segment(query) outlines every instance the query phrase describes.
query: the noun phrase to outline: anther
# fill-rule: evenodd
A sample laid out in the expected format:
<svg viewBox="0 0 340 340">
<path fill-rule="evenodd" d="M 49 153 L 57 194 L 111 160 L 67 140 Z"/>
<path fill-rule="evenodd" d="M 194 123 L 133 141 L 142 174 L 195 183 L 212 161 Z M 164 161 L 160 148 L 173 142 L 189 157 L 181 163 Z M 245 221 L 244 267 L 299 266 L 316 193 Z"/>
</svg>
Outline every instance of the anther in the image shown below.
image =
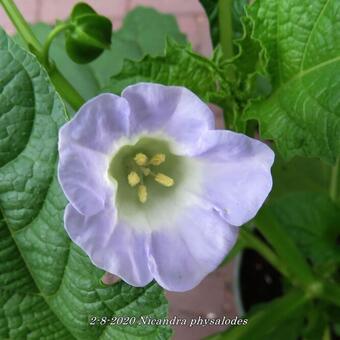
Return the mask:
<svg viewBox="0 0 340 340">
<path fill-rule="evenodd" d="M 166 187 L 170 187 L 174 185 L 174 180 L 170 177 L 166 175 L 161 173 L 157 173 L 154 178 L 156 182 L 157 182 L 162 185 Z"/>
<path fill-rule="evenodd" d="M 134 171 L 131 171 L 128 175 L 128 181 L 129 185 L 133 187 L 140 183 L 140 178 L 138 174 Z"/>
<path fill-rule="evenodd" d="M 161 164 L 165 161 L 166 157 L 165 154 L 161 153 L 157 153 L 159 154 L 154 155 L 151 159 L 149 163 L 150 164 L 156 166 L 160 165 Z"/>
<path fill-rule="evenodd" d="M 142 166 L 146 165 L 148 161 L 148 157 L 144 154 L 143 153 L 139 153 L 135 155 L 134 159 L 137 165 Z"/>
<path fill-rule="evenodd" d="M 147 190 L 146 186 L 141 184 L 141 185 L 138 186 L 138 196 L 139 200 L 141 203 L 145 203 L 147 200 L 147 195 L 148 197 Z"/>
</svg>

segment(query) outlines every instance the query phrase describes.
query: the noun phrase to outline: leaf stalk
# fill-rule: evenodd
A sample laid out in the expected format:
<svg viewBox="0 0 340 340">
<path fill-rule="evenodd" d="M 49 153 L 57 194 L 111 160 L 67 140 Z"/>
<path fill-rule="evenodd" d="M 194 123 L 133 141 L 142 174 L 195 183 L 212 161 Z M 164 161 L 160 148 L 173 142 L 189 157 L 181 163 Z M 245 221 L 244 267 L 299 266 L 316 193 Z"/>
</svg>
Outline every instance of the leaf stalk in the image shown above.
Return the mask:
<svg viewBox="0 0 340 340">
<path fill-rule="evenodd" d="M 31 28 L 15 4 L 13 0 L 0 0 L 0 2 L 11 21 L 15 27 L 18 33 L 27 45 L 29 49 L 38 59 L 46 69 L 57 91 L 62 97 L 66 101 L 71 105 L 76 112 L 85 101 L 69 81 L 63 76 L 55 65 L 51 67 L 49 64 L 48 57 L 44 59 L 44 49 L 33 33 Z M 48 64 L 45 63 L 47 59 Z M 48 51 L 49 46 L 47 48 Z"/>
</svg>

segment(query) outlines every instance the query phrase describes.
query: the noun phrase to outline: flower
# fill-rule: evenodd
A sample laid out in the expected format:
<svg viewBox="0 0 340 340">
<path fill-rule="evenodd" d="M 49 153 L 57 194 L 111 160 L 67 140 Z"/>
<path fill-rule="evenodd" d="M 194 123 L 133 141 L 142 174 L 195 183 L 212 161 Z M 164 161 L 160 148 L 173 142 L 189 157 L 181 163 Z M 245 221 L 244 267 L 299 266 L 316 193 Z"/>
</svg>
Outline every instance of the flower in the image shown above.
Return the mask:
<svg viewBox="0 0 340 340">
<path fill-rule="evenodd" d="M 214 130 L 214 114 L 197 96 L 184 87 L 170 86 L 148 83 L 140 83 L 126 88 L 120 97 L 113 94 L 101 94 L 83 105 L 73 119 L 62 127 L 59 134 L 59 162 L 58 175 L 60 183 L 69 203 L 65 211 L 65 228 L 71 239 L 85 251 L 95 265 L 109 273 L 116 275 L 133 286 L 144 286 L 154 279 L 164 288 L 171 291 L 185 291 L 193 288 L 209 273 L 217 267 L 235 243 L 239 227 L 255 216 L 271 189 L 272 181 L 270 170 L 274 156 L 270 148 L 260 141 L 227 130 Z"/>
</svg>

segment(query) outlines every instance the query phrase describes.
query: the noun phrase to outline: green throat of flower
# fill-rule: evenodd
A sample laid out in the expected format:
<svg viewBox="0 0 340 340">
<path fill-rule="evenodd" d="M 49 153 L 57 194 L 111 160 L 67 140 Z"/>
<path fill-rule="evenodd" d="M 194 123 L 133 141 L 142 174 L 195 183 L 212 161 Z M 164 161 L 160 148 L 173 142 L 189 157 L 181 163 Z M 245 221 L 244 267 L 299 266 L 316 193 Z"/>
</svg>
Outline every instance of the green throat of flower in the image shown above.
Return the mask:
<svg viewBox="0 0 340 340">
<path fill-rule="evenodd" d="M 183 179 L 184 175 L 185 162 L 183 157 L 174 155 L 171 151 L 168 142 L 155 138 L 145 137 L 139 139 L 136 144 L 122 146 L 111 160 L 109 168 L 109 176 L 116 180 L 118 185 L 117 189 L 116 200 L 118 208 L 126 214 L 131 213 L 132 209 L 139 208 L 142 206 L 152 206 L 159 200 L 163 200 L 170 199 L 177 187 Z"/>
</svg>

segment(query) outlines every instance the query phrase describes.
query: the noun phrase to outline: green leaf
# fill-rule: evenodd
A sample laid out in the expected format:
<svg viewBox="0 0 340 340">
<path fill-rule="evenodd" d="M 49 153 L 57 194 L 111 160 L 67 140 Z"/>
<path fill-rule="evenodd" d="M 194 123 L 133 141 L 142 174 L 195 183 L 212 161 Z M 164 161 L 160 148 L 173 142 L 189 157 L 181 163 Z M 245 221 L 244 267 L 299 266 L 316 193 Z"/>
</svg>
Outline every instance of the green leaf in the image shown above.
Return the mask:
<svg viewBox="0 0 340 340">
<path fill-rule="evenodd" d="M 141 59 L 148 54 L 154 57 L 164 55 L 165 46 L 167 37 L 170 37 L 179 43 L 185 43 L 185 36 L 180 32 L 175 18 L 171 15 L 161 13 L 151 8 L 143 7 L 137 7 L 126 15 L 121 29 L 113 33 L 112 40 L 111 49 L 104 52 L 102 56 L 91 64 L 93 68 L 98 80 L 102 87 L 109 85 L 110 76 L 118 74 L 122 69 L 124 60 L 128 59 L 136 61 Z"/>
<path fill-rule="evenodd" d="M 121 73 L 112 78 L 110 90 L 118 94 L 127 86 L 139 82 L 150 82 L 159 83 L 167 85 L 178 85 L 187 87 L 204 100 L 217 103 L 228 95 L 230 90 L 225 78 L 223 71 L 213 62 L 193 52 L 190 46 L 185 46 L 179 45 L 172 40 L 168 40 L 166 48 L 165 56 L 155 57 L 147 56 L 139 62 L 125 61 Z"/>
<path fill-rule="evenodd" d="M 232 23 L 234 35 L 235 38 L 239 38 L 243 35 L 243 30 L 242 17 L 245 16 L 246 12 L 246 8 L 249 2 L 249 0 L 233 0 L 232 15 L 233 23 Z"/>
<path fill-rule="evenodd" d="M 245 132 L 245 121 L 243 117 L 244 112 L 251 102 L 267 95 L 271 90 L 270 85 L 266 77 L 266 68 L 268 62 L 265 51 L 260 41 L 254 37 L 254 23 L 251 17 L 247 15 L 241 18 L 240 23 L 242 26 L 242 34 L 239 38 L 234 40 L 236 55 L 228 60 L 220 59 L 219 64 L 229 78 L 233 79 L 230 83 L 233 95 L 231 100 L 229 101 L 229 105 L 233 114 L 233 120 L 230 119 L 230 125 L 235 131 Z"/>
<path fill-rule="evenodd" d="M 326 194 L 309 192 L 311 193 L 293 193 L 272 202 L 272 204 L 265 208 L 271 215 L 272 223 L 268 224 L 268 230 L 271 228 L 275 229 L 280 227 L 281 233 L 285 234 L 294 241 L 305 258 L 308 258 L 318 275 L 328 275 L 329 271 L 335 270 L 340 261 L 340 250 L 337 244 L 337 237 L 339 237 L 339 230 L 340 212 L 337 205 L 334 204 Z M 285 246 L 281 239 L 282 246 Z M 297 263 L 297 258 L 294 259 Z"/>
<path fill-rule="evenodd" d="M 324 299 L 340 308 L 340 292 L 339 281 L 335 282 L 325 282 L 324 284 L 324 288 L 321 295 Z"/>
<path fill-rule="evenodd" d="M 252 105 L 247 113 L 247 118 L 259 119 L 262 137 L 275 140 L 279 150 L 286 159 L 297 155 L 311 157 L 319 157 L 332 163 L 340 152 L 340 104 L 338 98 L 338 94 L 340 90 L 340 2 L 336 0 L 323 0 L 315 1 L 312 6 L 308 0 L 276 0 L 270 1 L 258 0 L 250 7 L 249 12 L 255 22 L 255 37 L 261 40 L 267 50 L 269 59 L 269 72 L 272 77 L 273 91 L 272 95 L 267 99 Z"/>
<path fill-rule="evenodd" d="M 271 193 L 271 198 L 278 198 L 292 192 L 297 192 L 304 191 L 328 193 L 331 171 L 331 167 L 318 159 L 296 157 L 289 161 L 285 161 L 277 152 L 272 170 L 272 174 L 274 181 L 273 189 Z"/>
<path fill-rule="evenodd" d="M 261 340 L 297 340 L 302 333 L 304 326 L 305 319 L 306 313 L 309 309 L 310 303 L 304 305 L 293 310 L 290 315 L 286 318 L 284 322 L 279 323 L 276 327 L 268 332 L 262 336 Z M 247 317 L 251 318 L 262 310 L 264 312 L 267 307 L 268 307 L 268 303 L 260 303 L 251 307 L 250 311 L 248 312 Z M 289 327 L 286 326 L 289 325 Z"/>
<path fill-rule="evenodd" d="M 283 325 L 287 326 L 287 321 L 291 319 L 292 315 L 299 313 L 301 309 L 306 304 L 307 300 L 303 293 L 299 291 L 292 291 L 284 296 L 267 303 L 264 308 L 260 308 L 255 312 L 242 318 L 245 319 L 249 319 L 247 325 L 240 325 L 208 338 L 212 340 L 241 340 L 248 339 L 257 340 L 270 339 L 270 336 L 275 330 Z M 277 339 L 273 337 L 271 339 Z"/>
<path fill-rule="evenodd" d="M 323 305 L 317 302 L 312 302 L 310 308 L 308 308 L 306 315 L 306 320 L 304 329 L 301 335 L 303 335 L 303 339 L 309 340 L 322 339 L 322 336 L 327 326 L 327 317 L 325 309 Z"/>
<path fill-rule="evenodd" d="M 270 206 L 267 206 L 256 216 L 255 223 L 257 227 L 265 237 L 277 254 L 278 256 L 286 266 L 287 270 L 290 275 L 292 281 L 297 281 L 301 286 L 306 287 L 314 283 L 316 279 L 311 269 L 303 255 L 295 243 L 286 233 L 284 229 L 280 226 L 272 212 Z"/>
<path fill-rule="evenodd" d="M 0 312 L 0 338 L 4 339 L 8 338 L 13 339 L 25 338 L 29 337 L 39 339 L 52 338 L 54 335 L 61 339 L 72 339 L 72 336 L 52 311 L 41 296 L 26 266 L 3 218 L 0 212 L 0 303 L 1 307 Z"/>
<path fill-rule="evenodd" d="M 63 225 L 64 208 L 67 203 L 56 178 L 58 128 L 65 122 L 63 104 L 51 85 L 46 73 L 34 56 L 22 49 L 0 30 L 0 154 L 7 155 L 0 165 L 0 231 L 1 235 L 0 264 L 0 333 L 3 338 L 76 339 L 138 339 L 142 337 L 153 339 L 167 339 L 170 335 L 170 330 L 164 326 L 139 325 L 125 326 L 89 326 L 90 316 L 135 316 L 148 315 L 152 318 L 166 318 L 166 302 L 160 287 L 153 283 L 143 288 L 134 288 L 122 282 L 109 286 L 103 286 L 101 279 L 104 273 L 92 265 L 88 257 L 76 246 L 70 240 L 66 234 Z"/>
</svg>

